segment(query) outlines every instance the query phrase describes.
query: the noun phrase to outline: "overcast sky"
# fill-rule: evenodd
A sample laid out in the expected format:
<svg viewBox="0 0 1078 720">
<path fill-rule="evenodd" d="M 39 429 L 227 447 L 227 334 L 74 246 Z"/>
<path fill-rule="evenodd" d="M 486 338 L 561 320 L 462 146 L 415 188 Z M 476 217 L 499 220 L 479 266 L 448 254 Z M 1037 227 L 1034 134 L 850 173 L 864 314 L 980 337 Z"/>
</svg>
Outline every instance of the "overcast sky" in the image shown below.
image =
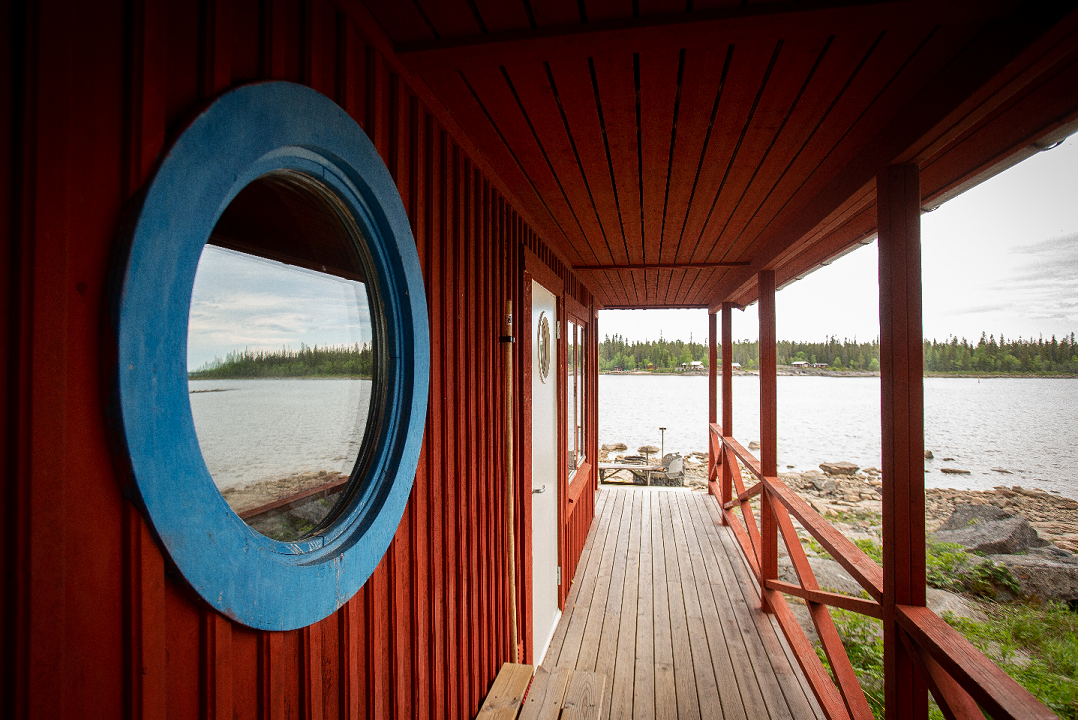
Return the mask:
<svg viewBox="0 0 1078 720">
<path fill-rule="evenodd" d="M 234 350 L 280 350 L 283 346 L 298 350 L 300 343 L 322 346 L 371 342 L 371 329 L 364 284 L 208 245 L 202 254 L 196 276 L 189 319 L 188 340 L 188 369 L 193 370 Z"/>
<path fill-rule="evenodd" d="M 923 311 L 925 337 L 943 340 L 951 334 L 975 342 L 982 332 L 1024 338 L 1078 332 L 1078 135 L 1056 148 L 1040 153 L 922 216 Z M 821 341 L 831 335 L 869 340 L 878 336 L 877 249 L 873 241 L 777 293 L 777 332 L 779 339 Z M 599 312 L 600 335 L 619 334 L 631 340 L 677 339 L 707 341 L 707 313 L 703 310 L 612 310 Z M 756 305 L 733 313 L 733 333 L 737 339 L 758 337 Z"/>
</svg>

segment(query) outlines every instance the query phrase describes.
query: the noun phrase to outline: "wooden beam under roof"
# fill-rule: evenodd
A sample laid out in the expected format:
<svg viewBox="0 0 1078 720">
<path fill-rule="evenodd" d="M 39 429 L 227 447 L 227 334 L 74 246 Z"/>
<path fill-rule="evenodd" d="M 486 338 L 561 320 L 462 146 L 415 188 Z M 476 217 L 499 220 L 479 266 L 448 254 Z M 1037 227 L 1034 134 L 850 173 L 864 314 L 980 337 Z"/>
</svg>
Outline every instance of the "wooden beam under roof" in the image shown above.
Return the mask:
<svg viewBox="0 0 1078 720">
<path fill-rule="evenodd" d="M 399 58 L 412 67 L 434 66 L 449 70 L 478 65 L 502 65 L 510 62 L 547 60 L 553 57 L 597 57 L 613 53 L 638 52 L 665 49 L 711 48 L 729 44 L 827 36 L 848 33 L 876 33 L 891 30 L 962 24 L 979 24 L 1010 15 L 1021 5 L 1017 0 L 958 0 L 949 3 L 932 0 L 902 0 L 858 5 L 832 2 L 786 2 L 731 9 L 720 9 L 604 21 L 455 38 L 399 43 L 395 49 Z"/>
<path fill-rule="evenodd" d="M 733 269 L 722 276 L 708 294 L 710 312 L 717 312 L 723 301 L 735 299 L 748 303 L 756 273 L 764 269 L 774 269 L 790 247 L 818 227 L 828 216 L 873 179 L 876 173 L 889 164 L 918 160 L 925 147 L 955 124 L 969 124 L 971 118 L 982 118 L 1011 96 L 1016 89 L 1009 87 L 1005 96 L 1002 87 L 1021 73 L 1023 55 L 1035 47 L 1048 31 L 1060 33 L 1063 38 L 1072 37 L 1078 27 L 1078 10 L 1058 8 L 1036 14 L 1018 12 L 1014 16 L 993 21 L 899 113 L 808 202 L 766 231 L 757 243 L 753 261 L 748 267 Z"/>
<path fill-rule="evenodd" d="M 573 266 L 573 271 L 597 271 L 620 270 L 699 269 L 706 269 L 740 267 L 749 265 L 750 261 L 723 261 L 725 262 L 647 263 L 580 265 Z"/>
</svg>

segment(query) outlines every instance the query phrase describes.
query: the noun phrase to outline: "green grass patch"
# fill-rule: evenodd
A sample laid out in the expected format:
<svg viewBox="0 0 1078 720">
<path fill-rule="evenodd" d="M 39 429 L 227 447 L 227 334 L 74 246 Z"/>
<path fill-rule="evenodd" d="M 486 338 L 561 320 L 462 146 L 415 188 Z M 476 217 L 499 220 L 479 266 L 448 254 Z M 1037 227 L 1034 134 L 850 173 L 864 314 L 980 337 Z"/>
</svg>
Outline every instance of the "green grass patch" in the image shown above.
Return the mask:
<svg viewBox="0 0 1078 720">
<path fill-rule="evenodd" d="M 1003 605 L 988 603 L 982 606 L 988 618 L 984 623 L 946 613 L 943 618 L 1017 682 L 1064 720 L 1078 720 L 1078 615 L 1062 604 L 1039 607 L 1027 605 Z M 883 644 L 881 621 L 832 607 L 831 614 L 875 718 L 884 718 Z M 933 720 L 942 719 L 943 715 L 930 697 L 930 716 Z M 821 646 L 817 645 L 816 650 L 821 661 L 830 672 L 831 667 Z"/>
<path fill-rule="evenodd" d="M 1026 605 L 989 605 L 985 609 L 989 621 L 982 623 L 944 613 L 944 619 L 1002 668 L 1009 675 L 1060 717 L 1069 720 L 1078 720 L 1078 615 L 1062 604 L 1051 604 L 1041 607 Z"/>
</svg>

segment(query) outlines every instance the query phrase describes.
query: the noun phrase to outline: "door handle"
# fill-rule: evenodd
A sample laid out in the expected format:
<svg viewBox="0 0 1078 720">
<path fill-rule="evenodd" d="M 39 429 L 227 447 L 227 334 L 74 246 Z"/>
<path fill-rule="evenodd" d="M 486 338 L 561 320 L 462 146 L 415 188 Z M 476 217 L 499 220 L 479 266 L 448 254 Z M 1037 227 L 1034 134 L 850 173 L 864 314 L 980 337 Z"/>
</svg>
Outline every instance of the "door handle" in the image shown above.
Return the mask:
<svg viewBox="0 0 1078 720">
<path fill-rule="evenodd" d="M 540 489 L 533 489 L 533 494 L 538 494 L 546 492 L 547 488 L 548 487 L 544 484 Z"/>
</svg>

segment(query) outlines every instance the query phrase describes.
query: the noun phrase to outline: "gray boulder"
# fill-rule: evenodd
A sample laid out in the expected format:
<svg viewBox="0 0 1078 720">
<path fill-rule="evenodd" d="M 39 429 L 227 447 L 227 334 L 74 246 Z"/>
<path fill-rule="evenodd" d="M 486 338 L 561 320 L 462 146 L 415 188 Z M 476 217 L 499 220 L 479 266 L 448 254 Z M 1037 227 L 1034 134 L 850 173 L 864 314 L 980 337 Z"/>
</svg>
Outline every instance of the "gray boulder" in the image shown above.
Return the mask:
<svg viewBox="0 0 1078 720">
<path fill-rule="evenodd" d="M 974 553 L 1009 555 L 1024 553 L 1033 548 L 1045 547 L 1048 543 L 1039 537 L 1037 531 L 1024 519 L 995 506 L 985 505 L 958 505 L 951 516 L 938 528 L 933 537 L 937 542 L 958 544 Z"/>
<path fill-rule="evenodd" d="M 991 560 L 1002 563 L 1010 572 L 1019 585 L 1021 594 L 1044 602 L 1051 601 L 1078 602 L 1078 557 L 1071 555 L 1051 559 L 1038 555 L 1024 555 L 1000 554 L 988 556 Z"/>
<path fill-rule="evenodd" d="M 822 463 L 818 466 L 825 472 L 834 475 L 855 475 L 860 467 L 850 462 L 839 462 L 837 463 Z"/>
</svg>

